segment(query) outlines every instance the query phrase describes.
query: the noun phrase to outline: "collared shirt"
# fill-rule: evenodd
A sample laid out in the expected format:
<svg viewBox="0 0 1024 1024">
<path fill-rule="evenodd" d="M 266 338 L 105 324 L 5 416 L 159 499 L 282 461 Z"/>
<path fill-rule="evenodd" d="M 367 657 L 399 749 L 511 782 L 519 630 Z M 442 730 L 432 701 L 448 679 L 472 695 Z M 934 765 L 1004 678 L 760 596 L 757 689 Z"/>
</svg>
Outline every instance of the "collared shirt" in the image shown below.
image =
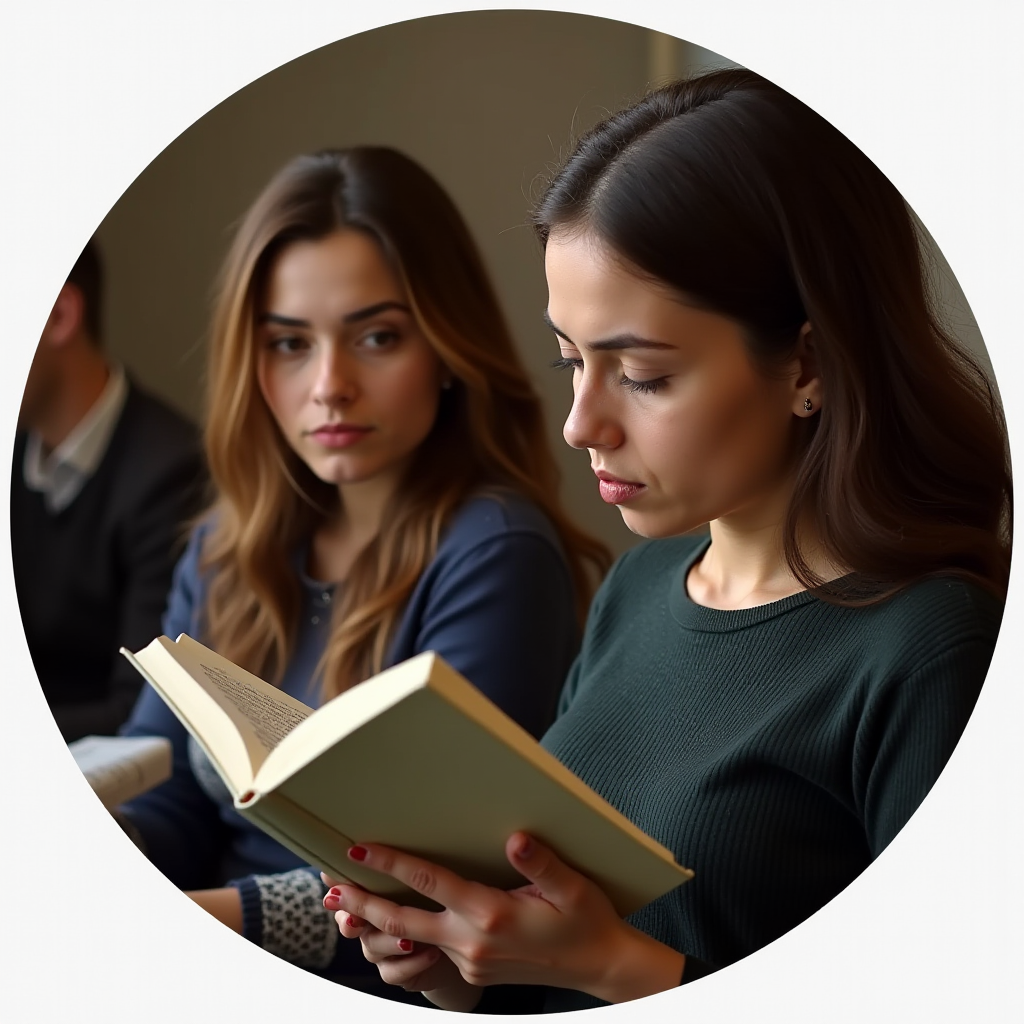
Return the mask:
<svg viewBox="0 0 1024 1024">
<path fill-rule="evenodd" d="M 44 456 L 42 438 L 32 431 L 27 438 L 23 464 L 23 478 L 28 489 L 43 493 L 47 509 L 54 515 L 68 507 L 100 465 L 128 395 L 128 382 L 122 366 L 112 366 L 108 381 L 100 396 L 87 413 L 63 441 L 48 456 Z"/>
</svg>

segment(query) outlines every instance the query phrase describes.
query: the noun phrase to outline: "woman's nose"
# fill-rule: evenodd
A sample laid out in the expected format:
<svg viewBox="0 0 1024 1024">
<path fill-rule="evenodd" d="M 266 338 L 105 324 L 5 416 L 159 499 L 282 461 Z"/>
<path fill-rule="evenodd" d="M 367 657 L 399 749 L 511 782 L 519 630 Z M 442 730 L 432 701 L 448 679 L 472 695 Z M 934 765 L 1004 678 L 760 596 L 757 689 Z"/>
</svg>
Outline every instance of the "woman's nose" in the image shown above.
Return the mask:
<svg viewBox="0 0 1024 1024">
<path fill-rule="evenodd" d="M 619 418 L 615 399 L 602 388 L 599 383 L 589 381 L 585 372 L 577 371 L 574 387 L 573 404 L 563 427 L 563 437 L 570 446 L 580 449 L 616 448 L 622 444 L 624 435 Z"/>
<path fill-rule="evenodd" d="M 313 391 L 313 398 L 322 404 L 332 406 L 350 403 L 358 394 L 358 382 L 356 369 L 336 345 L 327 345 L 322 349 L 317 362 Z"/>
</svg>

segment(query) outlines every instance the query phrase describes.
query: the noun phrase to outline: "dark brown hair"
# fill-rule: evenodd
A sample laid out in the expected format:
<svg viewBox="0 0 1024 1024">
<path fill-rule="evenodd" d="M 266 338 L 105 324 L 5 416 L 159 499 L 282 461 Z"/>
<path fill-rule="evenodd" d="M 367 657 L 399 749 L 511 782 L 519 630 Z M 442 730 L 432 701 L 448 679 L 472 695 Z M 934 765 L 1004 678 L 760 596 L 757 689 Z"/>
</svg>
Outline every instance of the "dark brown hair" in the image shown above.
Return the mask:
<svg viewBox="0 0 1024 1024">
<path fill-rule="evenodd" d="M 83 297 L 83 326 L 90 340 L 97 345 L 101 344 L 102 334 L 103 292 L 103 266 L 98 246 L 94 239 L 90 239 L 86 244 L 69 274 L 66 282 L 78 288 Z"/>
<path fill-rule="evenodd" d="M 436 422 L 388 507 L 378 536 L 358 555 L 332 613 L 332 628 L 322 664 L 324 696 L 328 698 L 381 670 L 395 626 L 451 515 L 474 492 L 510 489 L 528 498 L 548 516 L 560 537 L 575 586 L 579 617 L 583 620 L 594 583 L 611 562 L 607 548 L 575 527 L 558 502 L 558 471 L 546 437 L 541 403 L 519 358 L 490 281 L 467 227 L 446 192 L 423 168 L 399 152 L 385 147 L 359 147 L 296 157 L 274 177 L 242 219 L 222 270 L 210 344 L 205 445 L 216 496 L 204 563 L 212 572 L 206 611 L 207 632 L 214 647 L 249 670 L 279 679 L 290 656 L 300 609 L 300 590 L 290 559 L 296 547 L 339 508 L 337 488 L 318 479 L 287 445 L 262 398 L 256 379 L 256 316 L 273 259 L 292 241 L 319 239 L 343 228 L 362 230 L 375 239 L 406 289 L 417 324 L 453 377 L 453 386 L 443 392 Z"/>
<path fill-rule="evenodd" d="M 797 579 L 831 600 L 852 604 L 878 601 L 925 575 L 955 574 L 1004 596 L 1008 576 L 1012 495 L 1005 425 L 990 382 L 976 360 L 943 329 L 930 306 L 919 240 L 903 197 L 871 161 L 836 129 L 791 95 L 750 71 L 732 69 L 705 73 L 658 89 L 584 134 L 536 204 L 533 220 L 543 245 L 553 231 L 593 232 L 633 271 L 668 284 L 690 303 L 733 319 L 744 329 L 753 361 L 768 373 L 792 354 L 802 324 L 811 323 L 824 387 L 820 413 L 797 425 L 803 430 L 794 492 L 784 527 L 785 557 Z M 809 515 L 834 563 L 852 568 L 852 576 L 830 588 L 809 568 L 797 545 L 798 522 Z"/>
</svg>

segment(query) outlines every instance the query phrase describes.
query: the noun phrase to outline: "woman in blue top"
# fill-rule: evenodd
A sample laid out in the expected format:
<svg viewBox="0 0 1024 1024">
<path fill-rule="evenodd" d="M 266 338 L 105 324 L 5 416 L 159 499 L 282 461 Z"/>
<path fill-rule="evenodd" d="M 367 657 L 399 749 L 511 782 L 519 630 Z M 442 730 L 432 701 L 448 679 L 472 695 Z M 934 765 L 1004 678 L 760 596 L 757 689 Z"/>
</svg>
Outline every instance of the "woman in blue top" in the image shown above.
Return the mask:
<svg viewBox="0 0 1024 1024">
<path fill-rule="evenodd" d="M 557 693 L 576 651 L 593 571 L 607 568 L 607 552 L 571 524 L 559 505 L 557 472 L 545 438 L 541 407 L 516 353 L 491 285 L 465 225 L 446 193 L 420 166 L 391 149 L 366 147 L 297 157 L 272 180 L 242 220 L 222 272 L 209 353 L 205 446 L 215 495 L 177 568 L 163 629 L 169 636 L 185 632 L 314 706 L 392 664 L 426 650 L 435 650 L 530 732 L 539 736 L 553 718 Z M 315 970 L 344 971 L 344 957 L 365 968 L 355 949 L 334 962 L 338 934 L 321 906 L 322 882 L 291 853 L 238 816 L 209 763 L 161 699 L 147 686 L 122 734 L 168 736 L 174 745 L 174 778 L 120 809 L 122 822 L 157 867 L 218 918 L 275 953 Z"/>
<path fill-rule="evenodd" d="M 358 941 L 385 978 L 452 1010 L 562 1010 L 625 1001 L 698 979 L 762 948 L 820 909 L 873 862 L 925 798 L 961 735 L 982 685 L 999 628 L 1009 568 L 1011 488 L 1005 426 L 989 380 L 932 313 L 915 224 L 900 194 L 855 146 L 801 102 L 749 71 L 729 69 L 665 86 L 583 136 L 542 197 L 536 215 L 549 291 L 547 318 L 575 393 L 564 437 L 589 455 L 603 500 L 617 505 L 628 528 L 652 540 L 624 554 L 595 597 L 581 651 L 543 745 L 696 874 L 693 879 L 621 921 L 602 892 L 533 836 L 510 835 L 505 851 L 525 883 L 511 893 L 489 888 L 403 853 L 368 844 L 350 849 L 350 858 L 412 884 L 446 909 L 437 913 L 401 906 L 343 883 L 326 898 L 343 934 Z"/>
</svg>

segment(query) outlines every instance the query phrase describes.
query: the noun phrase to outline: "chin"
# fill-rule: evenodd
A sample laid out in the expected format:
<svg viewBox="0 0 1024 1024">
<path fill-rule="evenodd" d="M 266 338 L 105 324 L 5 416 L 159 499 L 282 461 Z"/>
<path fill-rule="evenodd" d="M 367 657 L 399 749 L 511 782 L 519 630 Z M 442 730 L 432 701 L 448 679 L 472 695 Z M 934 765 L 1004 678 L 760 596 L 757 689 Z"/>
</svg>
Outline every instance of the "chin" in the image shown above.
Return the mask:
<svg viewBox="0 0 1024 1024">
<path fill-rule="evenodd" d="M 646 539 L 663 539 L 688 534 L 706 527 L 709 519 L 697 517 L 686 517 L 678 515 L 659 515 L 651 513 L 643 513 L 620 506 L 619 510 L 625 526 L 636 536 Z"/>
<path fill-rule="evenodd" d="M 329 485 L 335 486 L 360 483 L 375 476 L 377 471 L 373 469 L 361 469 L 350 466 L 328 465 L 313 469 L 314 474 L 323 482 Z"/>
</svg>

